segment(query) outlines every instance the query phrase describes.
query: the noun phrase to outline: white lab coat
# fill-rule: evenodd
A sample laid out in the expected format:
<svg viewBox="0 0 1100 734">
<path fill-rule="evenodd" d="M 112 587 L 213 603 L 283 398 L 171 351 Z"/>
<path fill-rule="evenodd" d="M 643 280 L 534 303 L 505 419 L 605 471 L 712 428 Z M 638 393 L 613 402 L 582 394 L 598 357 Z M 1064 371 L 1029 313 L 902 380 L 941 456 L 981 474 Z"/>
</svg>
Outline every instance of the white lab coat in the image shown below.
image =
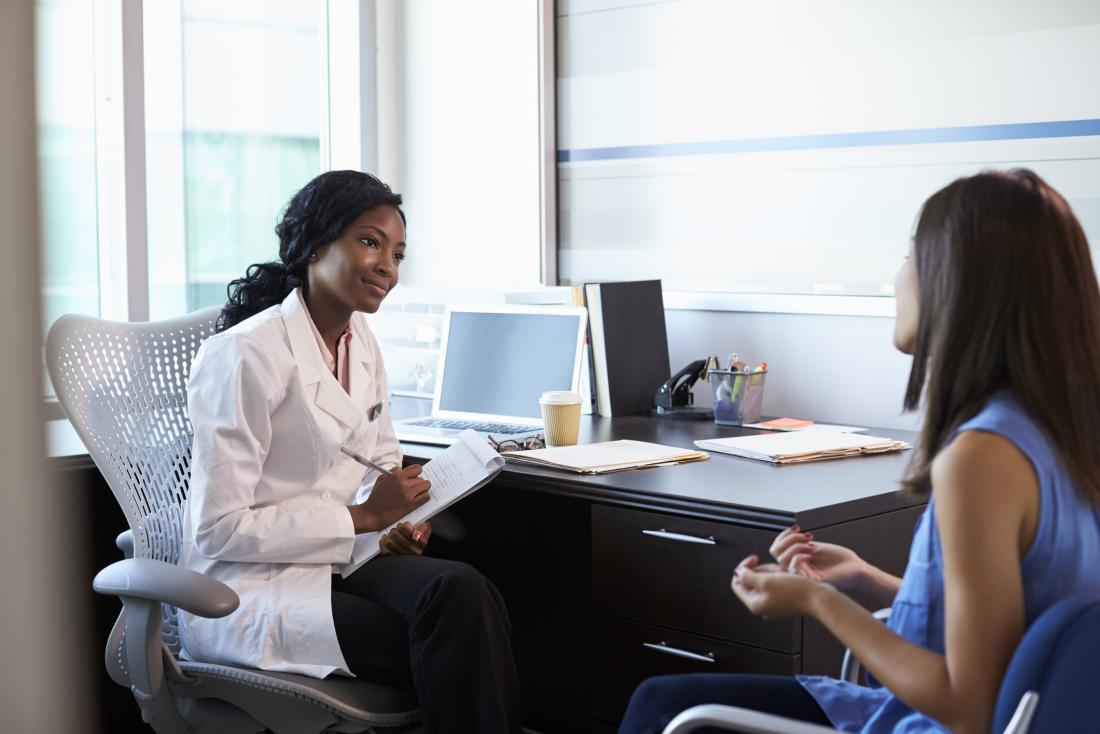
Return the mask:
<svg viewBox="0 0 1100 734">
<path fill-rule="evenodd" d="M 225 582 L 240 596 L 240 608 L 223 619 L 205 619 L 179 611 L 183 655 L 190 659 L 323 677 L 335 671 L 351 675 L 339 648 L 331 611 L 332 566 L 350 561 L 355 535 L 348 505 L 364 501 L 378 474 L 343 456 L 338 447 L 345 444 L 385 467 L 400 466 L 402 457 L 389 414 L 388 392 L 381 353 L 362 313 L 352 314 L 349 353 L 350 395 L 343 390 L 324 362 L 297 290 L 278 304 L 207 340 L 198 351 L 191 370 L 188 404 L 194 431 L 190 493 L 184 508 L 181 565 Z M 385 400 L 380 416 L 368 421 L 368 408 Z"/>
</svg>

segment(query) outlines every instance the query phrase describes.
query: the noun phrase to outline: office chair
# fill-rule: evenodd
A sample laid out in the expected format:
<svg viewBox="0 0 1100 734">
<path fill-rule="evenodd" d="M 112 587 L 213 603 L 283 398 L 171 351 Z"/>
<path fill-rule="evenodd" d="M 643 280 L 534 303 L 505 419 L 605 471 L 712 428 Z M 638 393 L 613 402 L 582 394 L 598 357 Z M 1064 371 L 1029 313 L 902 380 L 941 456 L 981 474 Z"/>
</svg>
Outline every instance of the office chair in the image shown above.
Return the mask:
<svg viewBox="0 0 1100 734">
<path fill-rule="evenodd" d="M 223 617 L 238 608 L 237 594 L 219 581 L 176 565 L 180 554 L 182 509 L 190 477 L 192 431 L 186 409 L 186 383 L 193 357 L 202 341 L 213 333 L 218 307 L 170 320 L 144 323 L 119 323 L 86 316 L 65 315 L 51 327 L 46 344 L 47 367 L 60 403 L 122 508 L 131 529 L 115 541 L 127 558 L 100 571 L 92 585 L 97 593 L 119 595 L 124 607 L 109 636 L 105 663 L 112 681 L 131 689 L 146 722 L 159 734 L 272 732 L 280 733 L 419 731 L 418 703 L 411 692 L 346 677 L 315 678 L 178 659 L 177 607 L 204 617 Z"/>
<path fill-rule="evenodd" d="M 1011 660 L 1001 684 L 995 710 L 992 731 L 1007 734 L 1055 734 L 1095 730 L 1100 718 L 1100 698 L 1097 694 L 1095 667 L 1100 655 L 1100 594 L 1089 593 L 1072 596 L 1054 605 L 1038 617 L 1025 633 Z M 687 734 L 703 727 L 716 727 L 727 731 L 757 734 L 817 734 L 836 733 L 834 729 L 740 708 L 720 705 L 699 705 L 682 712 L 669 723 L 662 734 Z M 842 677 L 854 683 L 857 672 L 849 668 Z"/>
</svg>

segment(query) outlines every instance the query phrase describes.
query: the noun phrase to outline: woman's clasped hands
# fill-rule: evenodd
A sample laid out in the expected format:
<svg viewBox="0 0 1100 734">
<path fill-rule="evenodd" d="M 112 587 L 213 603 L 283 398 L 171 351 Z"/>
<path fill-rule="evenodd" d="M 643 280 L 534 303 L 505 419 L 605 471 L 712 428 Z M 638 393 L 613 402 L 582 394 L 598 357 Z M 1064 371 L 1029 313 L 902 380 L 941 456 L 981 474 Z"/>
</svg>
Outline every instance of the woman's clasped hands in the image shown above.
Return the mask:
<svg viewBox="0 0 1100 734">
<path fill-rule="evenodd" d="M 769 550 L 776 563 L 761 564 L 755 554 L 743 559 L 735 570 L 730 587 L 751 612 L 766 619 L 782 618 L 807 613 L 813 591 L 824 583 L 843 591 L 851 591 L 857 588 L 866 576 L 868 566 L 854 551 L 835 544 L 814 542 L 811 533 L 803 533 L 796 524 L 778 535 Z"/>
<path fill-rule="evenodd" d="M 812 580 L 827 583 L 842 591 L 851 592 L 862 586 L 869 573 L 869 565 L 852 550 L 836 544 L 815 542 L 812 533 L 802 532 L 798 526 L 794 525 L 780 533 L 768 550 L 779 566 Z"/>
<path fill-rule="evenodd" d="M 776 619 L 803 614 L 812 588 L 819 583 L 787 570 L 776 564 L 759 564 L 759 558 L 754 554 L 744 559 L 735 569 L 731 583 L 732 590 L 752 613 L 765 619 Z"/>
</svg>

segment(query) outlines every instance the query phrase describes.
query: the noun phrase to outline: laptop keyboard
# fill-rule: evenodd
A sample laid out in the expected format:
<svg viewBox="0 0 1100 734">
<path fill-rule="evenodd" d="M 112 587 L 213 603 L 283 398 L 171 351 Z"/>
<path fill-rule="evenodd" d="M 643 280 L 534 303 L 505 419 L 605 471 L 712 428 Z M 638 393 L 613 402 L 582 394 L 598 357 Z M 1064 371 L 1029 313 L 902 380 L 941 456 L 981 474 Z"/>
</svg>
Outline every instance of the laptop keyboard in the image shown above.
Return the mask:
<svg viewBox="0 0 1100 734">
<path fill-rule="evenodd" d="M 479 432 L 493 434 L 505 434 L 503 435 L 530 433 L 539 429 L 528 426 L 522 426 L 513 424 L 489 423 L 461 420 L 425 418 L 413 421 L 408 421 L 405 425 L 409 425 L 459 430 L 472 429 Z"/>
</svg>

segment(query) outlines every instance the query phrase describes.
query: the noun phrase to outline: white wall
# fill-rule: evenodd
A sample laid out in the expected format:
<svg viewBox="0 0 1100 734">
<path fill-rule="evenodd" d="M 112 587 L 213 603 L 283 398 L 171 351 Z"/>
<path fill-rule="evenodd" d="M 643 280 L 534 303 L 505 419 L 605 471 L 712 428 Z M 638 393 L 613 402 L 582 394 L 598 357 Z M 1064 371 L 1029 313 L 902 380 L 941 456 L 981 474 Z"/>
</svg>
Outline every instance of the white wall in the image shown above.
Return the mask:
<svg viewBox="0 0 1100 734">
<path fill-rule="evenodd" d="M 732 350 L 751 362 L 766 360 L 769 368 L 763 404 L 764 414 L 812 419 L 819 422 L 916 430 L 919 416 L 902 413 L 901 407 L 911 359 L 897 352 L 892 345 L 893 318 L 668 310 L 666 316 L 672 370 L 678 370 L 690 361 L 713 354 L 724 360 Z M 697 382 L 695 396 L 698 405 L 712 405 L 709 389 Z"/>
<path fill-rule="evenodd" d="M 405 210 L 409 219 L 407 260 L 402 267 L 402 281 L 411 286 L 434 287 L 438 285 L 526 290 L 538 284 L 540 275 L 540 189 L 538 3 L 509 0 L 474 0 L 460 4 L 429 0 L 393 0 L 380 4 L 379 39 L 380 53 L 379 172 L 405 196 Z"/>
<path fill-rule="evenodd" d="M 72 651 L 83 621 L 90 617 L 78 600 L 88 598 L 87 579 L 75 580 L 67 569 L 75 569 L 72 524 L 76 519 L 60 488 L 47 480 L 44 464 L 39 259 L 40 254 L 37 193 L 34 85 L 34 3 L 29 0 L 0 1 L 0 153 L 4 162 L 0 169 L 0 221 L 4 222 L 0 245 L 0 258 L 5 264 L 5 285 L 0 290 L 0 376 L 0 402 L 4 412 L 0 424 L 0 560 L 0 648 L 4 672 L 0 689 L 0 729 L 13 732 L 73 732 L 86 730 L 88 700 L 80 684 L 84 666 Z"/>
<path fill-rule="evenodd" d="M 1096 0 L 927 0 L 917 3 L 858 0 L 762 2 L 747 0 L 692 0 L 656 3 L 645 0 L 561 0 L 558 4 L 557 84 L 560 234 L 559 273 L 568 282 L 659 277 L 674 291 L 888 295 L 921 201 L 950 181 L 986 168 L 1031 167 L 1070 200 L 1095 248 L 1100 239 L 1100 7 Z"/>
</svg>

